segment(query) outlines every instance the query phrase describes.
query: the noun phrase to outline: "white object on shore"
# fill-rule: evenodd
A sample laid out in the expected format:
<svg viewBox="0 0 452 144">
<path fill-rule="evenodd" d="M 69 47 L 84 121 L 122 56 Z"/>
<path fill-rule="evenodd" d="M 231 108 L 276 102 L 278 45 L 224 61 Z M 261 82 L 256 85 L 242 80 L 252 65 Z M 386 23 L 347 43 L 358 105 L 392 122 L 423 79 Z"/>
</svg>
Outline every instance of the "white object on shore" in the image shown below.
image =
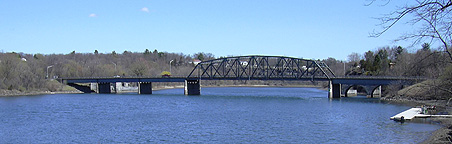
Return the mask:
<svg viewBox="0 0 452 144">
<path fill-rule="evenodd" d="M 441 117 L 452 118 L 452 115 L 431 115 L 421 114 L 422 110 L 421 108 L 411 108 L 396 115 L 390 118 L 392 120 L 402 120 L 401 118 L 403 115 L 405 121 L 406 120 L 410 120 L 414 118 L 420 118 L 437 117 Z"/>
<path fill-rule="evenodd" d="M 403 116 L 405 120 L 409 120 L 413 119 L 416 115 L 420 114 L 422 110 L 420 109 L 422 108 L 413 108 L 409 109 L 398 114 L 390 118 L 392 120 L 401 120 L 402 115 Z"/>
</svg>

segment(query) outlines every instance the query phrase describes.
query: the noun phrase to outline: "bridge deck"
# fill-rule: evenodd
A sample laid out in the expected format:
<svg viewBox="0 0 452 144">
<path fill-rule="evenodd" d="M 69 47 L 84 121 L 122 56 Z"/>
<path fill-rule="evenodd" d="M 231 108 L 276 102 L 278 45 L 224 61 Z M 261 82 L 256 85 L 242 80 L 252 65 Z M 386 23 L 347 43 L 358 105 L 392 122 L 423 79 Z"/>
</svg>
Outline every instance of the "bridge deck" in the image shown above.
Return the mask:
<svg viewBox="0 0 452 144">
<path fill-rule="evenodd" d="M 62 78 L 61 80 L 65 83 L 105 83 L 124 82 L 183 82 L 188 78 L 184 77 L 159 77 L 161 78 L 155 77 L 110 77 L 99 77 L 97 78 Z"/>
<path fill-rule="evenodd" d="M 318 77 L 304 77 L 292 78 L 270 77 L 212 77 L 194 77 L 190 78 L 184 77 L 100 77 L 78 78 L 62 78 L 61 80 L 66 83 L 94 83 L 111 82 L 109 83 L 118 82 L 183 82 L 187 79 L 213 80 L 291 80 L 312 81 L 327 81 L 331 80 L 335 84 L 347 84 L 370 85 L 380 85 L 384 84 L 385 85 L 390 84 L 397 81 L 402 81 L 405 83 L 411 83 L 416 80 L 419 80 L 419 78 L 392 77 L 341 77 L 329 78 L 320 76 Z"/>
</svg>

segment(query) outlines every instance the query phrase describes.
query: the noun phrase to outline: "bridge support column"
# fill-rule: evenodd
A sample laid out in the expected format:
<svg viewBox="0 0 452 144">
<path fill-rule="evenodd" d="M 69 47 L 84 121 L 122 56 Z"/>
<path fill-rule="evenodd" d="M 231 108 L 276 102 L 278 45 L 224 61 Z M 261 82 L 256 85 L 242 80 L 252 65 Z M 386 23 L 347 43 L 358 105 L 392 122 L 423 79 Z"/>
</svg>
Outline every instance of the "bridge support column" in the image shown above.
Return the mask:
<svg viewBox="0 0 452 144">
<path fill-rule="evenodd" d="M 331 81 L 329 81 L 329 98 L 341 98 L 341 84 L 333 84 L 333 82 Z"/>
<path fill-rule="evenodd" d="M 96 92 L 101 93 L 111 93 L 111 87 L 110 85 L 112 84 L 108 83 L 98 83 L 98 87 L 97 89 L 98 91 Z"/>
<path fill-rule="evenodd" d="M 93 92 L 98 93 L 98 83 L 90 83 L 90 88 Z"/>
<path fill-rule="evenodd" d="M 139 82 L 138 86 L 138 90 L 139 94 L 152 94 L 152 83 L 150 82 Z"/>
<path fill-rule="evenodd" d="M 347 93 L 348 89 L 350 86 L 345 84 L 341 84 L 341 97 L 347 97 L 348 96 Z"/>
<path fill-rule="evenodd" d="M 122 82 L 116 82 L 115 84 L 114 82 L 114 87 L 115 93 L 120 93 L 122 90 Z"/>
<path fill-rule="evenodd" d="M 187 95 L 200 95 L 200 91 L 201 89 L 200 84 L 200 80 L 185 80 L 184 87 L 185 87 L 184 94 Z"/>
</svg>

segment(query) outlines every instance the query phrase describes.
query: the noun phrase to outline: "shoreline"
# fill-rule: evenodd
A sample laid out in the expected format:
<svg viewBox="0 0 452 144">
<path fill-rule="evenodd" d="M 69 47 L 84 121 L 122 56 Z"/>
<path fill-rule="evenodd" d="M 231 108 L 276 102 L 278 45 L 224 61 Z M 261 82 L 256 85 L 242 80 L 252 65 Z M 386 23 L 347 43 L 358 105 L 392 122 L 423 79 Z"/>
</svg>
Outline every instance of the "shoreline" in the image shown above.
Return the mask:
<svg viewBox="0 0 452 144">
<path fill-rule="evenodd" d="M 430 136 L 423 141 L 422 140 L 421 144 L 444 143 L 452 143 L 452 119 L 450 118 L 428 118 L 432 121 L 436 123 L 440 126 L 440 128 L 432 132 Z M 380 99 L 387 102 L 390 104 L 399 104 L 406 105 L 412 107 L 418 106 L 421 105 L 435 105 L 437 110 L 437 112 L 447 112 L 452 115 L 452 107 L 451 107 L 447 105 L 447 100 L 424 100 L 402 99 L 390 99 L 383 97 Z"/>
<path fill-rule="evenodd" d="M 53 94 L 70 94 L 83 93 L 79 91 L 54 91 L 56 92 L 48 91 L 35 91 L 23 92 L 16 90 L 0 90 L 0 97 L 9 97 L 26 96 L 44 95 Z"/>
</svg>

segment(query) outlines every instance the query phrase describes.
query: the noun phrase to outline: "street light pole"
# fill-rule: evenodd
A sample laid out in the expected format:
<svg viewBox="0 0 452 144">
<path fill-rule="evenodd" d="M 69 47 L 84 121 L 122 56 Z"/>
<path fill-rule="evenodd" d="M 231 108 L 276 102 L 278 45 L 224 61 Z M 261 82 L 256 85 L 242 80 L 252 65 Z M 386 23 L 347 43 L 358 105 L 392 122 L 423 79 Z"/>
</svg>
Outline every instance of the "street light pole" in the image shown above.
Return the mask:
<svg viewBox="0 0 452 144">
<path fill-rule="evenodd" d="M 48 79 L 48 74 L 49 68 L 53 67 L 53 65 L 49 66 L 47 66 L 46 75 L 46 79 Z"/>
<path fill-rule="evenodd" d="M 344 70 L 344 77 L 346 74 L 346 70 L 345 65 L 346 65 L 345 61 L 343 62 L 344 68 L 343 66 Z"/>
<path fill-rule="evenodd" d="M 170 66 L 170 74 L 172 74 L 171 63 L 174 61 L 172 60 L 169 62 Z"/>
</svg>

